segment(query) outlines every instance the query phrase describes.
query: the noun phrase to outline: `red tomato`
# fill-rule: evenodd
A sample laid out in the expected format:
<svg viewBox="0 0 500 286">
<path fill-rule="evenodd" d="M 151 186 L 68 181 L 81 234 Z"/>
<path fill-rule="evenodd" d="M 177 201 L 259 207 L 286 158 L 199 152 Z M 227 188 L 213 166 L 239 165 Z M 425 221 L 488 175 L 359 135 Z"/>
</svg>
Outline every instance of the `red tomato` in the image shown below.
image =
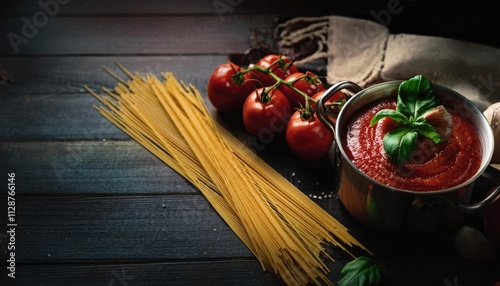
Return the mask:
<svg viewBox="0 0 500 286">
<path fill-rule="evenodd" d="M 495 247 L 500 247 L 500 196 L 498 196 L 484 208 L 483 219 L 485 233 Z M 488 193 L 489 196 L 494 189 L 491 189 Z"/>
<path fill-rule="evenodd" d="M 299 71 L 292 61 L 292 60 L 284 56 L 276 54 L 269 54 L 260 59 L 255 65 L 264 68 L 268 68 L 277 76 L 282 79 L 284 79 L 290 75 Z M 269 75 L 263 73 L 259 71 L 253 71 L 249 73 L 252 80 L 258 82 L 262 87 L 271 86 L 277 81 Z M 282 62 L 281 66 L 276 61 L 280 59 L 281 58 Z"/>
<path fill-rule="evenodd" d="M 243 110 L 243 120 L 246 130 L 251 134 L 257 136 L 271 136 L 273 137 L 277 134 L 284 132 L 291 113 L 290 104 L 282 92 L 277 89 L 259 88 L 250 93 L 244 103 Z M 267 99 L 265 95 L 268 92 Z"/>
<path fill-rule="evenodd" d="M 328 153 L 334 140 L 333 135 L 328 128 L 324 126 L 315 114 L 312 114 L 309 119 L 303 119 L 301 111 L 297 110 L 293 114 L 289 121 L 286 131 L 286 140 L 289 147 L 294 154 L 301 159 L 312 160 L 320 159 Z"/>
<path fill-rule="evenodd" d="M 228 62 L 228 63 L 221 64 L 215 68 L 208 82 L 207 91 L 207 95 L 209 100 L 218 111 L 240 111 L 247 96 L 254 88 L 252 83 L 248 79 L 248 74 L 243 75 L 235 80 L 234 75 L 242 68 L 233 63 Z"/>
<path fill-rule="evenodd" d="M 347 96 L 344 92 L 340 91 L 336 93 L 328 99 L 326 103 L 335 103 L 333 102 L 343 103 L 347 100 Z M 336 107 L 330 104 L 331 108 L 327 108 L 326 111 L 329 113 L 337 114 L 341 111 L 341 106 Z M 312 97 L 314 100 L 318 100 L 324 93 L 327 90 L 322 90 L 313 95 Z M 316 109 L 316 105 L 317 104 L 313 103 L 311 104 L 314 110 Z"/>
<path fill-rule="evenodd" d="M 294 87 L 303 92 L 308 96 L 311 97 L 315 94 L 320 91 L 324 91 L 325 88 L 321 80 L 314 73 L 307 71 L 306 73 L 298 72 L 294 73 L 284 79 L 287 82 L 291 82 Z M 294 109 L 300 108 L 305 106 L 305 100 L 303 96 L 286 85 L 281 85 L 280 89 L 287 97 L 293 110 Z"/>
</svg>

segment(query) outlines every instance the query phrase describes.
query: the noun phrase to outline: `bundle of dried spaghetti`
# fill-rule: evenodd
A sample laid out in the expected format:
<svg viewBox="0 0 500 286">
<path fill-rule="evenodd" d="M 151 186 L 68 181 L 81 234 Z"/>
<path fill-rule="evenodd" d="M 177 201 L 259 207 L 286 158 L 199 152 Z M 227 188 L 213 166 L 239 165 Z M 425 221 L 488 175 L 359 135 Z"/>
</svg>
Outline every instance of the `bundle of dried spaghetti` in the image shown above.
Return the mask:
<svg viewBox="0 0 500 286">
<path fill-rule="evenodd" d="M 328 243 L 350 253 L 348 248 L 355 246 L 366 250 L 341 224 L 242 144 L 213 120 L 207 109 L 201 96 L 194 86 L 177 81 L 171 73 L 165 73 L 163 81 L 151 74 L 145 76 L 130 73 L 122 67 L 120 68 L 129 78 L 126 82 L 108 70 L 119 82 L 113 92 L 104 88 L 104 94 L 98 94 L 86 88 L 104 105 L 96 108 L 106 118 L 198 188 L 229 226 L 259 260 L 264 270 L 271 271 L 280 277 L 287 285 L 332 284 L 327 277 L 329 270 L 322 257 L 330 257 L 324 247 Z"/>
</svg>

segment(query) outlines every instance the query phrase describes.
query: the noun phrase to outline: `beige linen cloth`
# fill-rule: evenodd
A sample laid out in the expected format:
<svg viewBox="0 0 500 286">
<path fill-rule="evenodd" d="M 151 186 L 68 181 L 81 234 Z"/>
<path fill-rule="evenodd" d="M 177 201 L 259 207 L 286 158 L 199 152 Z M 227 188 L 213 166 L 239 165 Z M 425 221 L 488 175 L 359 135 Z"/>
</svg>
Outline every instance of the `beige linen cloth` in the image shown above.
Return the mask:
<svg viewBox="0 0 500 286">
<path fill-rule="evenodd" d="M 293 45 L 301 45 L 305 42 L 314 42 L 317 50 L 295 61 L 299 66 L 323 57 L 327 62 L 327 83 L 332 84 L 344 80 L 350 80 L 363 87 L 390 80 L 405 80 L 419 74 L 426 76 L 433 82 L 449 87 L 467 97 L 482 111 L 495 102 L 500 102 L 500 49 L 494 47 L 453 39 L 431 36 L 408 34 L 391 34 L 387 27 L 374 21 L 340 16 L 329 16 L 325 17 L 299 18 L 291 19 L 279 26 L 278 44 L 280 49 Z M 496 150 L 500 150 L 500 142 L 496 143 Z"/>
</svg>

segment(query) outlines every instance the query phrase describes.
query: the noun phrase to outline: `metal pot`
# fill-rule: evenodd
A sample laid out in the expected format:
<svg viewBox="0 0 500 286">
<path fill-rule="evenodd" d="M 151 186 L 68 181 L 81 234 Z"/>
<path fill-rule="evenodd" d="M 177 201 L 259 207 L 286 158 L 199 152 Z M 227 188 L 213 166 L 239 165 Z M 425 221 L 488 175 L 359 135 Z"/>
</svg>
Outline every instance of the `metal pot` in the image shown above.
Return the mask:
<svg viewBox="0 0 500 286">
<path fill-rule="evenodd" d="M 350 213 L 360 222 L 370 228 L 394 231 L 422 231 L 426 232 L 450 229 L 460 223 L 466 214 L 477 211 L 485 206 L 500 193 L 500 187 L 480 202 L 471 204 L 471 196 L 475 180 L 486 170 L 492 157 L 494 145 L 493 132 L 482 112 L 470 101 L 460 94 L 444 86 L 434 84 L 434 90 L 441 101 L 446 102 L 447 106 L 455 108 L 473 124 L 479 135 L 482 149 L 482 160 L 479 170 L 467 181 L 451 188 L 429 192 L 420 192 L 390 187 L 371 178 L 357 168 L 347 156 L 342 144 L 344 129 L 350 117 L 361 107 L 371 102 L 379 99 L 397 95 L 399 84 L 403 81 L 394 81 L 378 84 L 365 89 L 349 81 L 342 81 L 329 88 L 319 100 L 317 106 L 318 118 L 334 133 L 336 142 L 336 150 L 340 155 L 341 176 L 338 194 L 341 202 Z M 355 94 L 345 104 L 341 110 L 335 122 L 325 114 L 325 102 L 337 92 L 344 89 L 349 90 Z"/>
</svg>

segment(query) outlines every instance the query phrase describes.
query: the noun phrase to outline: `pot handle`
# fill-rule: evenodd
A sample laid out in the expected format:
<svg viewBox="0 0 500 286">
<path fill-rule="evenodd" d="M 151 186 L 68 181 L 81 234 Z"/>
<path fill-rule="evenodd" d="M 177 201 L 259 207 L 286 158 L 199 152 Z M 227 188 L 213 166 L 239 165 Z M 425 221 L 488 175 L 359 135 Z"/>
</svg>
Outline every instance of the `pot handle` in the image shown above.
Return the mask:
<svg viewBox="0 0 500 286">
<path fill-rule="evenodd" d="M 473 204 L 468 204 L 460 203 L 456 204 L 456 207 L 462 212 L 467 214 L 476 212 L 480 210 L 484 207 L 486 206 L 497 197 L 500 193 L 500 186 L 497 186 L 488 196 L 481 201 L 477 203 Z"/>
<path fill-rule="evenodd" d="M 500 186 L 497 186 L 488 196 L 481 201 L 477 203 L 473 204 L 469 204 L 459 203 L 455 206 L 464 213 L 472 213 L 478 211 L 484 207 L 492 201 L 498 196 L 500 197 Z M 498 178 L 498 170 L 497 170 L 490 166 L 489 166 L 483 171 L 482 176 L 491 181 L 493 184 L 498 185 L 500 182 Z"/>
<path fill-rule="evenodd" d="M 324 94 L 319 98 L 316 105 L 317 113 L 318 117 L 323 124 L 335 135 L 335 124 L 332 120 L 327 114 L 324 106 L 328 99 L 332 97 L 334 94 L 343 89 L 347 89 L 355 93 L 357 93 L 364 89 L 353 82 L 349 81 L 341 81 L 336 83 L 326 90 Z"/>
<path fill-rule="evenodd" d="M 476 212 L 484 208 L 498 196 L 500 196 L 500 186 L 497 186 L 488 196 L 481 201 L 473 204 L 468 204 L 461 202 L 454 202 L 453 200 L 446 196 L 437 196 L 440 198 L 444 201 L 451 206 L 456 208 L 461 212 L 465 214 L 471 214 Z"/>
</svg>

